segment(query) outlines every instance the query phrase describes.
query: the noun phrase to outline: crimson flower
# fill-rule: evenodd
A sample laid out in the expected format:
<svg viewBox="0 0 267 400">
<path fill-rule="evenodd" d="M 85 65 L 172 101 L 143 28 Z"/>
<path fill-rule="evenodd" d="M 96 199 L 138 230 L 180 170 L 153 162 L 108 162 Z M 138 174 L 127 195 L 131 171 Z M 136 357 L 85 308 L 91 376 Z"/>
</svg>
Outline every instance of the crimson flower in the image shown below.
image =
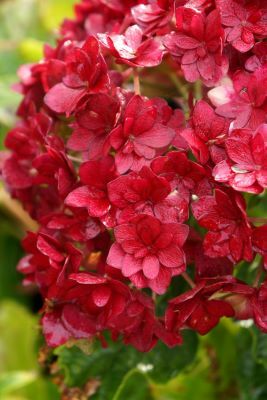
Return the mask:
<svg viewBox="0 0 267 400">
<path fill-rule="evenodd" d="M 187 207 L 193 194 L 198 195 L 210 194 L 210 187 L 208 179 L 207 180 L 208 175 L 207 171 L 200 165 L 188 159 L 188 157 L 184 152 L 172 151 L 165 156 L 158 157 L 154 159 L 151 165 L 153 172 L 160 176 L 165 178 L 170 184 L 172 189 L 172 193 L 177 193 L 180 199 L 185 201 L 184 205 L 185 207 L 185 215 L 187 215 Z"/>
<path fill-rule="evenodd" d="M 130 169 L 134 171 L 138 171 L 145 165 L 150 163 L 157 154 L 161 154 L 168 145 L 170 145 L 175 135 L 175 130 L 167 125 L 173 110 L 162 100 L 154 99 L 149 100 L 136 94 L 129 102 L 126 107 L 121 122 L 110 134 L 110 144 L 116 150 L 115 161 L 118 172 L 122 174 L 126 172 Z"/>
<path fill-rule="evenodd" d="M 252 50 L 254 55 L 252 56 L 246 61 L 245 66 L 248 71 L 253 72 L 260 68 L 265 64 L 267 63 L 267 43 L 265 42 L 260 42 L 256 43 Z"/>
<path fill-rule="evenodd" d="M 202 280 L 191 290 L 169 301 L 168 309 L 167 309 L 165 317 L 166 328 L 171 331 L 179 331 L 183 326 L 187 326 L 197 331 L 199 334 L 204 335 L 217 325 L 221 317 L 232 317 L 235 313 L 231 305 L 223 300 L 213 299 L 212 295 L 223 287 L 224 281 L 212 283 L 208 285 L 205 280 Z"/>
<path fill-rule="evenodd" d="M 151 67 L 159 65 L 161 63 L 163 55 L 163 50 L 160 41 L 153 38 L 145 39 L 143 42 L 143 31 L 136 24 L 127 29 L 123 35 L 117 35 L 99 34 L 98 37 L 103 46 L 109 49 L 112 55 L 116 58 L 119 63 L 127 64 L 134 67 Z"/>
<path fill-rule="evenodd" d="M 165 36 L 164 41 L 164 45 L 170 53 L 180 64 L 185 76 L 186 80 L 190 82 L 194 82 L 200 78 L 206 85 L 210 86 L 220 79 L 227 70 L 227 63 L 226 59 L 222 54 L 222 47 L 224 38 L 224 34 L 221 26 L 219 14 L 217 10 L 212 11 L 207 17 L 191 8 L 178 7 L 176 10 L 176 21 L 177 31 Z"/>
<path fill-rule="evenodd" d="M 261 123 L 267 122 L 267 98 L 265 89 L 267 84 L 267 67 L 261 67 L 251 74 L 244 71 L 239 71 L 234 74 L 232 83 L 228 81 L 227 83 L 214 89 L 209 92 L 209 96 L 214 105 L 217 106 L 216 113 L 227 118 L 233 118 L 232 128 L 240 128 L 257 129 Z"/>
<path fill-rule="evenodd" d="M 248 2 L 245 0 L 235 1 L 237 0 L 216 0 L 217 5 L 220 12 L 222 24 L 225 26 L 226 40 L 237 50 L 242 53 L 250 50 L 255 45 L 255 37 L 263 38 L 267 35 L 266 19 L 267 11 L 264 2 L 257 0 L 252 2 Z"/>
<path fill-rule="evenodd" d="M 112 329 L 113 324 L 117 317 L 122 314 L 127 304 L 129 297 L 129 290 L 122 282 L 88 273 L 74 273 L 69 275 L 68 279 L 60 286 L 51 287 L 48 299 L 52 306 L 52 310 L 47 310 L 43 318 L 42 322 L 44 334 L 48 343 L 52 347 L 59 346 L 71 338 L 89 338 L 97 333 L 102 331 L 107 328 Z"/>
<path fill-rule="evenodd" d="M 252 245 L 255 251 L 263 256 L 263 260 L 265 268 L 267 268 L 267 225 L 262 225 L 264 226 L 257 227 L 253 229 L 252 236 Z"/>
<path fill-rule="evenodd" d="M 144 166 L 138 174 L 133 172 L 123 176 L 121 176 L 108 184 L 109 199 L 114 206 L 118 208 L 116 218 L 118 224 L 125 223 L 138 214 L 148 214 L 156 217 L 165 222 L 184 222 L 183 207 L 183 202 L 181 202 L 180 194 L 177 191 L 171 192 L 171 187 L 169 183 L 165 178 L 156 176 L 150 168 Z"/>
<path fill-rule="evenodd" d="M 103 153 L 103 149 L 108 133 L 114 128 L 119 110 L 119 103 L 117 99 L 106 94 L 102 93 L 100 94 L 90 95 L 83 108 L 75 116 L 76 119 L 74 124 L 72 124 L 73 131 L 67 143 L 68 148 L 77 151 L 82 151 L 85 155 L 85 159 L 98 159 Z"/>
<path fill-rule="evenodd" d="M 65 200 L 65 205 L 72 207 L 85 207 L 91 217 L 96 217 L 100 218 L 102 222 L 108 225 L 113 225 L 113 217 L 110 203 L 107 192 L 107 184 L 116 177 L 115 167 L 112 156 L 108 156 L 96 161 L 90 161 L 86 162 L 81 165 L 79 173 L 82 186 L 80 186 L 69 193 Z"/>
<path fill-rule="evenodd" d="M 238 262 L 243 259 L 251 261 L 253 256 L 251 244 L 251 228 L 246 215 L 245 206 L 245 202 L 242 196 L 238 193 L 234 194 L 231 192 L 225 192 L 220 189 L 216 189 L 214 196 L 204 196 L 192 204 L 192 209 L 194 216 L 200 225 L 209 230 L 204 239 L 204 246 L 205 254 L 211 257 L 227 257 L 234 262 Z"/>
<path fill-rule="evenodd" d="M 199 100 L 196 104 L 193 110 L 190 122 L 190 127 L 183 130 L 181 134 L 186 140 L 196 158 L 203 164 L 207 163 L 211 155 L 211 157 L 216 154 L 217 146 L 223 143 L 228 134 L 228 131 L 230 123 L 229 119 L 224 118 L 217 115 L 214 110 L 209 104 L 202 100 Z"/>
<path fill-rule="evenodd" d="M 45 103 L 49 108 L 57 113 L 64 113 L 68 116 L 73 112 L 81 101 L 85 98 L 86 94 L 95 93 L 102 91 L 105 91 L 109 83 L 109 79 L 107 71 L 107 67 L 104 59 L 100 52 L 98 40 L 94 36 L 89 36 L 81 48 L 77 47 L 71 53 L 67 62 L 67 73 L 63 79 L 62 83 L 58 83 L 49 90 L 44 99 Z"/>
<path fill-rule="evenodd" d="M 267 298 L 267 289 L 266 280 L 258 289 L 256 294 L 252 299 L 251 305 L 252 305 L 254 320 L 256 324 L 263 332 L 267 333 L 267 318 L 266 314 Z"/>
<path fill-rule="evenodd" d="M 123 275 L 130 278 L 137 288 L 149 287 L 159 295 L 165 292 L 170 282 L 172 276 L 182 273 L 185 269 L 185 257 L 182 248 L 188 234 L 188 228 L 186 225 L 171 223 L 163 223 L 155 217 L 141 214 L 134 218 L 127 224 L 123 224 L 115 227 L 114 231 L 116 242 L 112 245 L 107 259 L 107 263 L 115 268 L 121 269 Z"/>
<path fill-rule="evenodd" d="M 168 3 L 173 3 L 173 0 L 169 1 L 164 0 L 162 1 L 160 0 L 155 3 L 144 5 L 146 4 L 141 4 L 132 8 L 131 12 L 136 23 L 144 32 L 147 35 L 161 32 L 169 23 L 172 17 L 173 11 L 173 5 L 172 6 Z"/>
<path fill-rule="evenodd" d="M 216 180 L 220 182 L 228 182 L 235 190 L 253 193 L 261 193 L 267 186 L 267 125 L 263 125 L 255 132 L 243 129 L 232 131 L 231 135 L 228 137 L 225 143 L 228 159 L 222 161 L 216 165 L 213 171 L 213 175 Z"/>
</svg>

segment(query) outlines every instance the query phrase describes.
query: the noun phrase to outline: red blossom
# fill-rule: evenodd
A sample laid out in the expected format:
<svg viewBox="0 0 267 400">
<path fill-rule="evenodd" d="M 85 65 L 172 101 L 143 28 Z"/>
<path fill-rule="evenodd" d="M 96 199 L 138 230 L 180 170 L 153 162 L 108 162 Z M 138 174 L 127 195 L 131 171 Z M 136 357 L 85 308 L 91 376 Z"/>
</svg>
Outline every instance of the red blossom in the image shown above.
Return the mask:
<svg viewBox="0 0 267 400">
<path fill-rule="evenodd" d="M 25 253 L 17 268 L 24 276 L 24 285 L 36 285 L 43 299 L 41 326 L 48 346 L 56 347 L 70 340 L 99 338 L 105 344 L 103 332 L 109 331 L 113 340 L 119 339 L 141 351 L 150 351 L 159 340 L 171 347 L 182 343 L 181 330 L 187 327 L 205 335 L 224 317 L 234 317 L 239 320 L 253 318 L 258 328 L 267 333 L 267 226 L 264 218 L 247 216 L 267 185 L 267 121 L 266 6 L 263 0 L 82 0 L 75 7 L 75 18 L 64 22 L 55 46 L 45 45 L 43 61 L 20 67 L 18 74 L 21 82 L 13 87 L 24 96 L 17 110 L 18 123 L 6 136 L 5 144 L 8 150 L 0 154 L 0 173 L 9 192 L 38 223 L 37 233 L 29 232 L 23 242 Z M 236 279 L 241 270 L 234 267 L 241 261 L 252 262 L 256 254 L 260 261 L 252 283 L 248 284 Z M 187 286 L 177 285 L 177 275 L 187 282 Z M 167 303 L 175 289 L 179 295 Z M 241 192 L 251 193 L 244 197 Z"/>
<path fill-rule="evenodd" d="M 257 227 L 253 229 L 252 236 L 252 245 L 255 251 L 263 256 L 263 260 L 265 268 L 266 270 L 267 268 L 267 225 L 262 225 L 264 226 Z"/>
<path fill-rule="evenodd" d="M 256 37 L 263 38 L 267 35 L 266 19 L 267 9 L 264 1 L 256 0 L 251 1 L 241 0 L 238 1 L 234 0 L 216 0 L 217 5 L 220 12 L 222 23 L 225 27 L 226 39 L 236 49 L 241 52 L 247 52 L 254 46 Z"/>
<path fill-rule="evenodd" d="M 163 100 L 153 99 L 149 100 L 137 95 L 130 100 L 125 109 L 122 121 L 110 134 L 110 142 L 112 147 L 117 151 L 115 157 L 116 166 L 119 173 L 125 173 L 130 169 L 134 171 L 139 171 L 145 165 L 150 163 L 157 154 L 161 154 L 166 147 L 170 145 L 175 135 L 175 130 L 167 125 L 172 115 L 172 110 Z"/>
<path fill-rule="evenodd" d="M 62 82 L 57 84 L 50 89 L 46 95 L 44 101 L 49 108 L 58 113 L 64 113 L 68 116 L 72 113 L 77 106 L 85 97 L 89 93 L 96 93 L 100 91 L 105 91 L 109 82 L 109 78 L 107 72 L 107 67 L 103 57 L 100 52 L 98 40 L 95 37 L 91 36 L 86 41 L 81 48 L 78 47 L 73 49 L 67 61 L 67 73 Z"/>
<path fill-rule="evenodd" d="M 156 3 L 149 4 L 147 5 L 143 4 L 133 7 L 131 11 L 134 19 L 137 25 L 142 29 L 143 29 L 145 34 L 150 34 L 162 32 L 166 27 L 169 23 L 172 17 L 173 11 L 173 5 L 172 6 L 168 3 L 173 3 L 173 1 L 159 1 Z"/>
<path fill-rule="evenodd" d="M 244 200 L 242 196 L 238 194 L 228 193 L 216 188 L 214 196 L 206 196 L 202 197 L 197 201 L 192 204 L 192 209 L 194 216 L 200 225 L 206 228 L 208 232 L 205 237 L 204 244 L 205 254 L 211 257 L 222 257 L 226 256 L 235 263 L 243 259 L 250 261 L 252 260 L 251 233 L 252 231 L 246 215 L 246 209 Z"/>
<path fill-rule="evenodd" d="M 228 134 L 229 125 L 231 120 L 218 116 L 210 105 L 201 99 L 196 104 L 193 110 L 190 122 L 190 127 L 182 131 L 181 134 L 188 143 L 195 157 L 203 164 L 207 163 L 210 157 L 216 154 L 217 146 L 223 143 Z"/>
<path fill-rule="evenodd" d="M 81 165 L 79 173 L 82 185 L 72 191 L 65 200 L 65 204 L 71 207 L 85 207 L 91 217 L 97 217 L 108 226 L 113 224 L 113 216 L 110 203 L 107 192 L 107 183 L 116 178 L 115 166 L 112 157 L 109 156 L 98 161 L 89 161 Z"/>
<path fill-rule="evenodd" d="M 212 11 L 206 18 L 200 13 L 191 8 L 181 8 L 176 9 L 176 21 L 177 31 L 165 36 L 164 44 L 167 49 L 175 58 L 179 62 L 184 73 L 187 81 L 193 82 L 201 78 L 209 87 L 220 79 L 227 70 L 227 60 L 222 54 L 222 48 L 224 36 L 221 26 L 219 14 L 217 10 Z"/>
<path fill-rule="evenodd" d="M 165 222 L 184 222 L 183 202 L 181 202 L 180 194 L 176 191 L 171 192 L 171 186 L 165 178 L 156 176 L 149 167 L 143 167 L 139 173 L 131 173 L 120 177 L 108 184 L 109 199 L 114 206 L 118 208 L 116 217 L 119 224 L 124 223 L 139 214 L 146 214 L 154 216 Z"/>
<path fill-rule="evenodd" d="M 209 96 L 214 105 L 217 106 L 216 110 L 217 114 L 225 117 L 234 119 L 232 126 L 234 128 L 241 128 L 256 129 L 262 123 L 267 122 L 267 98 L 265 89 L 267 85 L 267 67 L 258 68 L 253 74 L 243 71 L 239 71 L 234 74 L 232 84 L 228 82 L 224 85 L 211 90 Z"/>
<path fill-rule="evenodd" d="M 227 139 L 225 143 L 227 156 L 230 157 L 217 164 L 213 171 L 213 175 L 216 180 L 220 182 L 228 182 L 235 190 L 253 193 L 261 193 L 267 186 L 267 131 L 266 129 L 267 125 L 263 125 L 255 132 L 246 129 L 232 131 L 231 135 Z"/>
<path fill-rule="evenodd" d="M 223 287 L 224 282 L 223 280 L 206 286 L 206 282 L 203 280 L 191 290 L 171 300 L 166 313 L 166 328 L 171 331 L 179 331 L 184 325 L 196 330 L 199 334 L 204 335 L 217 325 L 221 317 L 230 317 L 234 316 L 234 310 L 230 304 L 223 300 L 213 299 L 212 295 Z"/>
<path fill-rule="evenodd" d="M 135 67 L 151 67 L 159 65 L 162 61 L 163 53 L 162 47 L 160 41 L 151 38 L 143 40 L 143 32 L 136 24 L 127 29 L 124 35 L 114 35 L 102 34 L 98 35 L 99 39 L 104 47 L 108 48 L 113 56 L 117 58 L 117 62 L 129 65 Z"/>
<path fill-rule="evenodd" d="M 137 288 L 148 287 L 160 295 L 165 292 L 170 282 L 172 276 L 182 273 L 185 269 L 185 259 L 182 247 L 186 239 L 188 232 L 188 227 L 184 225 L 171 223 L 167 224 L 163 223 L 154 217 L 142 214 L 132 219 L 130 223 L 117 226 L 114 231 L 116 241 L 112 246 L 108 256 L 107 263 L 116 268 L 121 269 L 123 275 L 130 278 Z"/>
<path fill-rule="evenodd" d="M 77 151 L 82 151 L 85 155 L 85 159 L 98 159 L 103 153 L 103 148 L 108 135 L 116 123 L 117 118 L 117 114 L 119 111 L 119 103 L 117 99 L 106 94 L 96 94 L 90 96 L 87 101 L 82 110 L 75 115 L 77 121 L 72 125 L 73 131 L 67 143 L 68 148 Z"/>
</svg>

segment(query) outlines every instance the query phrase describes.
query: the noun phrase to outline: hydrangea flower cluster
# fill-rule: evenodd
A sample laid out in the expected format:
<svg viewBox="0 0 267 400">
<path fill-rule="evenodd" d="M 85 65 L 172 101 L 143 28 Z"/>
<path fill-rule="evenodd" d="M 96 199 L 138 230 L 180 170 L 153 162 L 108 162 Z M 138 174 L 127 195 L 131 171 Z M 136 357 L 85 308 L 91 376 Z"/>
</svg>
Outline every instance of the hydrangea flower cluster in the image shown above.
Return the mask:
<svg viewBox="0 0 267 400">
<path fill-rule="evenodd" d="M 2 174 L 8 189 L 14 198 L 19 199 L 39 227 L 38 232 L 29 232 L 22 243 L 27 254 L 20 262 L 17 269 L 25 275 L 24 285 L 37 285 L 44 300 L 42 326 L 48 346 L 56 347 L 71 339 L 99 337 L 104 342 L 103 332 L 109 331 L 113 339 L 121 338 L 141 351 L 149 351 L 160 339 L 170 347 L 182 343 L 182 329 L 192 329 L 203 335 L 210 331 L 222 317 L 232 317 L 240 320 L 252 318 L 260 329 L 267 332 L 267 223 L 256 223 L 246 213 L 246 195 L 259 196 L 267 187 L 267 48 L 267 0 L 84 0 L 75 7 L 75 19 L 64 21 L 56 47 L 45 46 L 43 60 L 38 63 L 22 66 L 19 71 L 20 83 L 15 87 L 24 97 L 18 109 L 19 123 L 7 134 L 6 145 L 10 152 L 2 168 Z M 242 261 L 251 262 L 257 257 L 262 259 L 254 284 L 250 285 L 236 278 L 236 265 Z"/>
</svg>

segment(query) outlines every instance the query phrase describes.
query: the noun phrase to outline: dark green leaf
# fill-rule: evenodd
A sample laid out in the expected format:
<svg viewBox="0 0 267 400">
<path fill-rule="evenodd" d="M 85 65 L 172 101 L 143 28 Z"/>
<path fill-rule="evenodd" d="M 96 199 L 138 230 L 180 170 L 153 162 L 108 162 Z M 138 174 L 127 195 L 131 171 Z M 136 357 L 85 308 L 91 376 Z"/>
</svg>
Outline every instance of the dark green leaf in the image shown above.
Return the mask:
<svg viewBox="0 0 267 400">
<path fill-rule="evenodd" d="M 165 382 L 176 375 L 192 362 L 195 356 L 197 348 L 197 337 L 193 332 L 189 331 L 184 334 L 184 345 L 171 349 L 167 348 L 163 343 L 158 343 L 156 347 L 150 352 L 146 353 L 140 353 L 132 347 L 119 343 L 112 343 L 107 349 L 97 348 L 89 355 L 84 354 L 78 347 L 74 347 L 70 348 L 62 347 L 55 352 L 59 357 L 59 366 L 63 369 L 66 379 L 66 383 L 70 386 L 81 386 L 85 384 L 87 380 L 94 378 L 101 380 L 101 385 L 97 393 L 94 398 L 101 400 L 109 399 L 117 390 L 125 376 L 131 369 L 136 369 L 147 374 L 147 376 L 157 382 Z"/>
<path fill-rule="evenodd" d="M 139 371 L 134 369 L 135 370 L 130 370 L 128 374 L 124 378 L 119 387 L 112 400 L 126 400 L 124 399 L 131 400 L 153 400 L 151 392 L 151 388 L 149 382 L 147 378 L 144 374 Z"/>
</svg>

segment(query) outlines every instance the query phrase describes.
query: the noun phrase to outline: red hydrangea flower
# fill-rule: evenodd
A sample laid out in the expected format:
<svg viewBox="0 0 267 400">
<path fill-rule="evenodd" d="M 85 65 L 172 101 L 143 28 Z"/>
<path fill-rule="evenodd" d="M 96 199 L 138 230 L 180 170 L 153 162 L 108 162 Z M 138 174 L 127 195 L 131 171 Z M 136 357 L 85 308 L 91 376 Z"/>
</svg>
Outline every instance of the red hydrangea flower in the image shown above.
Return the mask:
<svg viewBox="0 0 267 400">
<path fill-rule="evenodd" d="M 246 61 L 245 66 L 248 71 L 253 72 L 260 68 L 266 64 L 267 64 L 267 43 L 265 42 L 257 42 L 253 48 L 253 53 L 254 55 L 252 56 Z"/>
<path fill-rule="evenodd" d="M 51 109 L 57 113 L 64 113 L 68 116 L 72 113 L 77 106 L 85 97 L 88 93 L 96 93 L 102 91 L 106 91 L 109 81 L 107 70 L 107 66 L 103 57 L 100 52 L 98 40 L 92 36 L 86 39 L 86 41 L 81 48 L 78 47 L 73 49 L 67 61 L 67 73 L 62 82 L 57 84 L 50 89 L 46 95 L 44 100 L 46 105 Z"/>
<path fill-rule="evenodd" d="M 213 171 L 213 175 L 216 180 L 220 182 L 228 182 L 235 190 L 253 193 L 261 193 L 267 186 L 267 125 L 263 125 L 255 132 L 246 129 L 232 131 L 231 135 L 227 139 L 225 143 L 227 154 L 229 158 L 217 164 Z"/>
<path fill-rule="evenodd" d="M 36 283 L 43 296 L 46 297 L 51 287 L 56 283 L 60 283 L 65 280 L 66 273 L 77 272 L 82 259 L 82 253 L 69 241 L 56 239 L 49 234 L 40 232 L 39 234 L 29 233 L 23 241 L 23 247 L 29 254 L 20 261 L 18 265 L 18 270 L 27 276 L 26 277 L 23 284 Z"/>
<path fill-rule="evenodd" d="M 101 230 L 101 226 L 98 220 L 92 218 L 88 218 L 88 214 L 86 210 L 74 208 L 73 207 L 72 211 L 69 209 L 64 212 L 60 213 L 54 213 L 51 215 L 46 216 L 40 219 L 40 223 L 55 234 L 60 232 L 62 236 L 68 240 L 72 240 L 82 242 L 86 242 L 94 238 L 100 234 Z"/>
<path fill-rule="evenodd" d="M 263 260 L 265 268 L 266 270 L 267 268 L 267 225 L 262 225 L 264 226 L 257 227 L 253 229 L 252 236 L 252 242 L 253 248 L 255 251 L 263 256 Z"/>
<path fill-rule="evenodd" d="M 116 151 L 115 160 L 117 169 L 120 174 L 127 172 L 130 169 L 134 171 L 140 170 L 144 165 L 149 164 L 156 155 L 161 154 L 172 141 L 175 135 L 175 130 L 167 125 L 174 113 L 164 100 L 154 99 L 149 100 L 137 95 L 130 100 L 125 109 L 121 122 L 110 134 L 110 144 Z"/>
<path fill-rule="evenodd" d="M 75 8 L 75 19 L 65 21 L 55 47 L 45 45 L 43 61 L 19 68 L 20 83 L 14 87 L 23 97 L 16 114 L 21 118 L 6 138 L 7 151 L 0 155 L 0 173 L 10 193 L 38 223 L 37 233 L 29 232 L 23 242 L 25 253 L 17 268 L 24 276 L 24 285 L 37 285 L 44 301 L 41 324 L 48 345 L 55 347 L 69 340 L 99 338 L 105 346 L 104 331 L 141 351 L 149 351 L 160 341 L 171 347 L 182 343 L 181 330 L 187 327 L 204 335 L 217 325 L 221 317 L 234 317 L 239 320 L 252 318 L 262 331 L 267 332 L 267 234 L 266 221 L 260 216 L 248 218 L 254 198 L 267 187 L 267 107 L 266 20 L 267 10 L 265 0 L 82 0 Z M 256 254 L 262 259 L 250 285 L 235 279 L 235 265 L 243 260 L 251 262 Z M 178 275 L 190 285 L 166 304 L 176 286 Z M 249 192 L 248 209 L 241 192 Z M 156 303 L 154 294 L 165 294 Z M 214 86 L 209 92 L 205 86 Z"/>
<path fill-rule="evenodd" d="M 103 153 L 103 149 L 107 136 L 115 125 L 120 106 L 117 99 L 106 94 L 96 94 L 94 95 L 90 95 L 83 108 L 75 116 L 75 123 L 72 125 L 73 131 L 67 143 L 68 148 L 77 151 L 81 151 L 84 153 L 85 159 L 98 159 Z"/>
<path fill-rule="evenodd" d="M 64 343 L 71 337 L 78 338 L 89 338 L 99 332 L 101 332 L 108 327 L 112 329 L 113 324 L 117 317 L 122 314 L 127 304 L 130 293 L 128 288 L 122 282 L 87 273 L 75 273 L 69 275 L 69 279 L 64 282 L 61 286 L 55 286 L 51 288 L 48 298 L 52 305 L 52 309 L 47 312 L 42 321 L 44 333 L 47 341 L 50 346 L 54 347 Z"/>
<path fill-rule="evenodd" d="M 107 183 L 116 178 L 116 174 L 114 162 L 112 157 L 109 156 L 96 161 L 88 161 L 81 165 L 79 173 L 82 185 L 75 189 L 70 193 L 68 195 L 65 200 L 65 204 L 71 207 L 86 207 L 90 216 L 100 218 L 102 222 L 109 226 L 114 224 L 113 220 L 114 218 L 107 192 Z"/>
<path fill-rule="evenodd" d="M 159 177 L 152 172 L 150 168 L 144 166 L 138 174 L 133 172 L 123 176 L 121 176 L 108 184 L 109 199 L 114 206 L 118 208 L 116 219 L 119 224 L 128 222 L 132 218 L 139 214 L 146 214 L 154 216 L 165 222 L 184 222 L 184 217 L 183 202 L 181 202 L 180 193 L 176 191 L 171 192 L 171 187 L 168 181 L 163 177 Z"/>
<path fill-rule="evenodd" d="M 176 8 L 176 20 L 177 32 L 174 32 L 164 37 L 164 45 L 170 53 L 181 65 L 186 80 L 190 82 L 194 82 L 199 79 L 202 79 L 204 83 L 210 86 L 220 79 L 227 70 L 227 63 L 226 59 L 222 54 L 222 48 L 224 37 L 223 29 L 221 27 L 219 14 L 217 10 L 212 11 L 207 17 L 191 8 L 181 8 Z"/>
<path fill-rule="evenodd" d="M 209 104 L 202 100 L 199 100 L 196 104 L 193 110 L 190 122 L 190 127 L 182 131 L 181 134 L 186 140 L 196 158 L 203 164 L 207 163 L 210 157 L 215 156 L 216 158 L 217 146 L 224 142 L 225 138 L 227 137 L 230 123 L 229 119 L 224 118 L 217 115 L 214 110 Z"/>
<path fill-rule="evenodd" d="M 225 29 L 226 35 L 226 40 L 236 49 L 240 52 L 246 52 L 253 48 L 255 41 L 255 37 L 264 38 L 267 34 L 266 18 L 267 12 L 267 8 L 264 1 L 256 0 L 251 1 L 241 0 L 215 0 L 220 11 L 222 23 L 227 28 Z"/>
<path fill-rule="evenodd" d="M 165 292 L 170 282 L 172 276 L 182 273 L 185 269 L 185 257 L 182 248 L 188 234 L 188 227 L 184 225 L 171 223 L 167 225 L 154 217 L 142 214 L 132 219 L 130 223 L 117 226 L 114 231 L 116 242 L 112 245 L 107 259 L 107 263 L 116 268 L 121 269 L 123 275 L 130 278 L 137 288 L 149 287 L 159 295 Z"/>
<path fill-rule="evenodd" d="M 262 123 L 267 122 L 267 97 L 266 93 L 267 81 L 267 67 L 262 67 L 254 72 L 253 74 L 243 71 L 239 71 L 234 74 L 232 85 L 227 82 L 226 84 L 211 90 L 209 96 L 214 105 L 217 106 L 216 111 L 218 114 L 227 118 L 233 118 L 234 120 L 232 126 L 234 128 L 241 128 L 256 129 Z"/>
<path fill-rule="evenodd" d="M 143 4 L 133 7 L 131 11 L 134 19 L 137 25 L 143 30 L 146 35 L 157 33 L 158 34 L 162 32 L 166 27 L 169 23 L 172 17 L 173 11 L 173 7 L 170 7 L 169 3 L 173 3 L 173 0 L 169 1 L 170 0 L 164 1 L 160 1 L 147 5 Z"/>
<path fill-rule="evenodd" d="M 99 39 L 104 47 L 108 48 L 113 56 L 117 58 L 117 62 L 129 65 L 135 67 L 151 67 L 159 65 L 161 63 L 163 55 L 163 50 L 160 41 L 153 38 L 145 39 L 143 42 L 143 31 L 136 24 L 127 29 L 123 35 L 114 35 L 102 34 L 98 35 Z"/>
<path fill-rule="evenodd" d="M 209 230 L 204 239 L 204 246 L 205 254 L 211 257 L 222 257 L 226 256 L 231 260 L 236 263 L 243 259 L 248 261 L 252 261 L 251 233 L 252 231 L 246 215 L 246 206 L 243 198 L 239 193 L 225 192 L 220 189 L 216 189 L 214 196 L 206 196 L 202 197 L 197 201 L 192 204 L 192 209 L 194 216 L 200 225 Z"/>
<path fill-rule="evenodd" d="M 188 157 L 184 152 L 172 151 L 165 156 L 162 156 L 154 159 L 151 165 L 152 170 L 158 175 L 164 177 L 170 184 L 172 189 L 172 193 L 178 193 L 182 203 L 183 199 L 184 214 L 186 220 L 187 218 L 187 208 L 193 194 L 198 195 L 211 194 L 211 188 L 208 179 L 208 172 L 200 165 L 188 159 Z"/>
<path fill-rule="evenodd" d="M 264 332 L 267 333 L 267 318 L 266 314 L 267 296 L 267 289 L 266 280 L 259 288 L 255 296 L 253 296 L 251 304 L 252 305 L 254 320 L 259 329 Z"/>
<path fill-rule="evenodd" d="M 171 331 L 179 331 L 182 327 L 186 326 L 197 331 L 199 334 L 204 335 L 217 325 L 221 317 L 233 317 L 235 313 L 231 305 L 223 300 L 213 299 L 212 296 L 216 292 L 223 288 L 224 280 L 206 285 L 206 281 L 202 280 L 191 290 L 169 301 L 169 305 L 165 315 L 166 328 Z"/>
</svg>

